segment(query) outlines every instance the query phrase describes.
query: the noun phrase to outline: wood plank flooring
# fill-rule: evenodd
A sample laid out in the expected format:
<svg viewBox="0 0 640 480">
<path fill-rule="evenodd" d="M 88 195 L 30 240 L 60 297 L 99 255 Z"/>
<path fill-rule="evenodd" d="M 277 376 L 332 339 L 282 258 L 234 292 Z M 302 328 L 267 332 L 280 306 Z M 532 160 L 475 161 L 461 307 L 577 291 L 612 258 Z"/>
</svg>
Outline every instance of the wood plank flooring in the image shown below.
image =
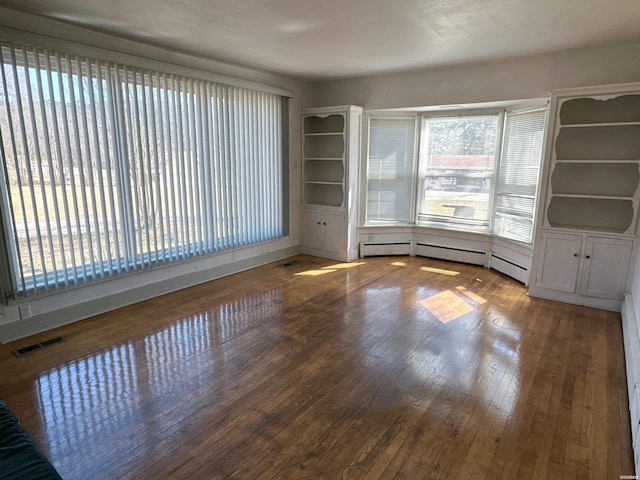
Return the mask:
<svg viewBox="0 0 640 480">
<path fill-rule="evenodd" d="M 302 255 L 141 303 L 0 347 L 0 394 L 65 479 L 536 479 L 605 479 L 634 474 L 619 314 L 530 298 L 521 284 L 485 268 L 414 257 L 370 257 L 347 265 Z M 10 351 L 61 334 L 66 342 L 17 358 Z"/>
</svg>

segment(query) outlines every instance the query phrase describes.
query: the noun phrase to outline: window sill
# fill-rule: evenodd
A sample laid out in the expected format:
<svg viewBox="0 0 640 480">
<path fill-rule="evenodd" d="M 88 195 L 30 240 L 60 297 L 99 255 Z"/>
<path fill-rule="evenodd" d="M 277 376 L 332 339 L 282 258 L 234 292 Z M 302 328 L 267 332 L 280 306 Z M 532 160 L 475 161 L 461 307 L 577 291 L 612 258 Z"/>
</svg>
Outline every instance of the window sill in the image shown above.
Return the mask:
<svg viewBox="0 0 640 480">
<path fill-rule="evenodd" d="M 398 234 L 404 234 L 409 242 L 414 240 L 413 236 L 418 234 L 444 237 L 448 237 L 466 240 L 487 241 L 509 245 L 528 251 L 533 251 L 533 244 L 503 237 L 493 235 L 487 230 L 480 231 L 476 230 L 461 230 L 457 228 L 447 228 L 441 224 L 436 226 L 422 222 L 422 223 L 413 225 L 409 224 L 365 224 L 358 227 L 358 231 L 361 236 L 359 241 L 367 241 L 364 235 L 380 233 L 389 235 Z"/>
</svg>

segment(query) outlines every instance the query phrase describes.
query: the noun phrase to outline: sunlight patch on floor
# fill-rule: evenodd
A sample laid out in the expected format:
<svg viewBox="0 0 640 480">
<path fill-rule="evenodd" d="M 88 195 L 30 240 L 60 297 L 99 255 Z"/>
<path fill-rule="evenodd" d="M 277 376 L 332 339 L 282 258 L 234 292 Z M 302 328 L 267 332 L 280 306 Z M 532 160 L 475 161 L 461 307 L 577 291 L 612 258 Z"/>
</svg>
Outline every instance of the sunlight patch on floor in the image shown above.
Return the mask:
<svg viewBox="0 0 640 480">
<path fill-rule="evenodd" d="M 349 263 L 341 263 L 325 267 L 322 268 L 324 269 L 347 269 L 366 264 L 366 262 L 353 262 Z"/>
<path fill-rule="evenodd" d="M 325 269 L 321 270 L 310 270 L 294 274 L 296 276 L 317 276 L 337 271 L 338 270 L 332 269 Z"/>
<path fill-rule="evenodd" d="M 432 267 L 420 267 L 420 270 L 426 271 L 428 272 L 446 275 L 453 276 L 459 275 L 460 272 L 450 270 L 440 269 Z"/>
<path fill-rule="evenodd" d="M 483 304 L 487 302 L 487 300 L 471 291 L 467 290 L 464 286 L 459 286 L 455 288 L 461 293 L 479 304 Z"/>
<path fill-rule="evenodd" d="M 459 297 L 451 290 L 446 290 L 430 297 L 420 302 L 422 306 L 439 319 L 443 323 L 447 323 L 475 310 L 474 308 L 465 301 Z"/>
</svg>

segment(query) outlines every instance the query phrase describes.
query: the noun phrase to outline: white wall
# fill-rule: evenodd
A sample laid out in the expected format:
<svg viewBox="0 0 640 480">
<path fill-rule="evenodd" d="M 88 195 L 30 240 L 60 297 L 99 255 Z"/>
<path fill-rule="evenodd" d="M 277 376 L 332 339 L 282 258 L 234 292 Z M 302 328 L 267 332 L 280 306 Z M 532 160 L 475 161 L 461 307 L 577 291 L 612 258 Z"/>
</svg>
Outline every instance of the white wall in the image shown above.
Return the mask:
<svg viewBox="0 0 640 480">
<path fill-rule="evenodd" d="M 640 255 L 637 255 L 637 258 L 635 264 L 631 266 L 632 275 L 633 280 L 631 290 L 630 292 L 632 296 L 635 318 L 640 320 Z"/>
<path fill-rule="evenodd" d="M 269 73 L 166 50 L 130 41 L 39 17 L 32 16 L 0 7 L 0 28 L 12 30 L 16 37 L 36 34 L 59 41 L 70 41 L 107 51 L 107 55 L 122 54 L 199 70 L 211 73 L 286 89 L 294 92 L 289 104 L 289 153 L 290 167 L 289 174 L 290 186 L 289 219 L 290 235 L 286 238 L 224 253 L 185 263 L 150 270 L 145 272 L 44 296 L 35 297 L 5 306 L 0 305 L 0 344 L 60 325 L 85 318 L 151 297 L 286 257 L 299 252 L 300 244 L 300 149 L 299 110 L 310 106 L 312 88 L 309 84 Z M 20 319 L 20 305 L 29 304 L 31 318 Z"/>
<path fill-rule="evenodd" d="M 571 51 L 488 62 L 350 79 L 313 83 L 313 106 L 323 106 L 353 104 L 369 109 L 396 108 L 501 101 L 545 97 L 551 89 L 640 81 L 640 43 L 627 46 Z"/>
</svg>

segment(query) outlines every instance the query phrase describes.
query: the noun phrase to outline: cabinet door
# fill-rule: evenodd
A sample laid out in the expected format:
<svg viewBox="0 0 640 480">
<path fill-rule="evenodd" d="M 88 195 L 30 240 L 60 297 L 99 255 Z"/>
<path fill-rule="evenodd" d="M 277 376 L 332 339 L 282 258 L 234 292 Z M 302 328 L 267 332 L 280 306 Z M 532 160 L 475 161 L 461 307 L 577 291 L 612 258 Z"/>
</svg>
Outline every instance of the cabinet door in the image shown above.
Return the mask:
<svg viewBox="0 0 640 480">
<path fill-rule="evenodd" d="M 537 284 L 540 287 L 565 292 L 573 293 L 576 291 L 578 270 L 579 267 L 582 238 L 578 235 L 560 234 L 543 234 L 542 239 L 541 252 L 538 265 Z"/>
<path fill-rule="evenodd" d="M 347 245 L 346 232 L 346 213 L 342 211 L 325 210 L 323 213 L 323 223 L 324 249 L 336 252 L 346 252 Z"/>
<path fill-rule="evenodd" d="M 322 244 L 322 234 L 323 230 L 322 225 L 322 210 L 318 208 L 305 208 L 303 212 L 303 226 L 302 237 L 303 244 L 311 248 L 321 248 Z"/>
<path fill-rule="evenodd" d="M 617 299 L 622 299 L 624 294 L 632 249 L 632 244 L 631 240 L 594 237 L 587 237 L 585 245 L 584 262 L 580 293 L 584 295 L 602 298 Z"/>
</svg>

